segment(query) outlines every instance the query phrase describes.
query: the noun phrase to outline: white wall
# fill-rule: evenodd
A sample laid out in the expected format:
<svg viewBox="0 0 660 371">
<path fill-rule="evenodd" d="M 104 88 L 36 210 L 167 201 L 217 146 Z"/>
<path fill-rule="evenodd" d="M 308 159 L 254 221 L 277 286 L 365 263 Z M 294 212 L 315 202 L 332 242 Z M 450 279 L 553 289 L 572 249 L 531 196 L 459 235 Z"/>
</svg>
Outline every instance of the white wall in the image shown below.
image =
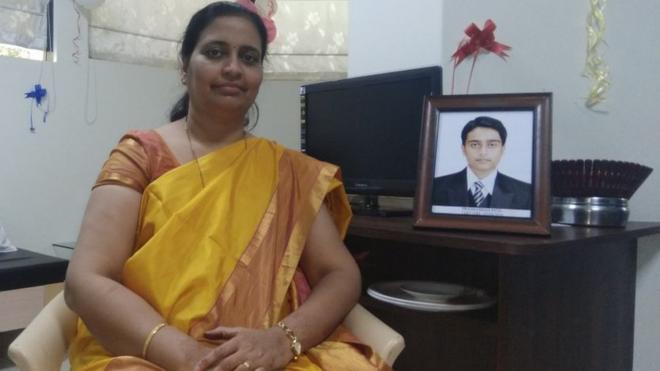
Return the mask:
<svg viewBox="0 0 660 371">
<path fill-rule="evenodd" d="M 287 147 L 298 150 L 300 149 L 300 104 L 299 87 L 303 84 L 309 83 L 309 81 L 298 81 L 266 80 L 262 84 L 257 101 L 261 113 L 261 117 L 256 127 L 252 132 L 256 135 L 273 139 Z"/>
<path fill-rule="evenodd" d="M 376 1 L 349 1 L 348 73 L 350 77 L 383 72 L 442 64 L 442 18 L 443 12 L 442 1 L 407 1 L 380 0 Z"/>
<path fill-rule="evenodd" d="M 89 125 L 85 117 L 85 88 L 87 80 L 86 25 L 84 17 L 81 64 L 73 63 L 72 56 L 76 17 L 70 0 L 55 1 L 56 62 L 44 64 L 45 87 L 50 94 L 56 93 L 55 108 L 44 125 L 35 115 L 36 134 L 29 133 L 29 101 L 22 96 L 37 82 L 41 63 L 8 57 L 0 57 L 0 100 L 3 113 L 0 122 L 0 220 L 13 243 L 19 247 L 53 255 L 52 242 L 75 240 L 90 189 L 108 153 L 124 132 L 130 129 L 155 127 L 166 122 L 169 109 L 182 92 L 177 70 L 164 69 L 93 60 L 89 61 L 91 81 L 96 81 L 96 89 L 90 90 L 90 114 L 98 107 L 97 120 Z M 258 99 L 261 110 L 261 118 L 254 134 L 270 137 L 292 148 L 299 148 L 299 114 L 298 81 L 265 81 Z"/>
<path fill-rule="evenodd" d="M 176 71 L 87 60 L 86 32 L 82 35 L 80 64 L 73 63 L 73 39 L 76 35 L 76 16 L 70 1 L 55 1 L 55 22 L 56 62 L 43 65 L 44 86 L 55 100 L 54 108 L 44 125 L 37 114 L 34 118 L 36 133 L 29 132 L 29 101 L 23 98 L 23 93 L 31 89 L 38 79 L 41 62 L 6 57 L 0 58 L 1 81 L 0 100 L 3 104 L 3 118 L 0 122 L 0 152 L 2 179 L 0 186 L 0 219 L 13 243 L 20 247 L 44 253 L 52 253 L 51 243 L 58 241 L 71 241 L 76 239 L 80 221 L 90 189 L 101 166 L 109 151 L 123 133 L 130 128 L 152 127 L 165 121 L 168 106 L 174 101 L 179 91 Z M 96 88 L 90 90 L 88 107 L 91 119 L 97 106 L 97 119 L 90 125 L 85 120 L 87 71 L 89 61 L 90 83 L 96 82 Z M 86 22 L 83 17 L 81 29 L 86 30 Z"/>
<path fill-rule="evenodd" d="M 606 112 L 596 113 L 585 108 L 584 103 L 590 84 L 583 76 L 586 39 L 585 22 L 588 12 L 588 0 L 542 1 L 502 0 L 498 1 L 380 0 L 375 11 L 372 2 L 354 1 L 349 3 L 349 75 L 360 75 L 438 63 L 443 66 L 444 92 L 450 93 L 451 71 L 450 58 L 464 34 L 463 30 L 473 21 L 482 28 L 485 19 L 492 18 L 498 27 L 495 33 L 497 41 L 513 46 L 507 62 L 494 55 L 480 55 L 473 77 L 470 93 L 492 93 L 546 91 L 553 92 L 553 158 L 600 158 L 637 162 L 656 169 L 630 201 L 631 220 L 660 221 L 660 199 L 654 192 L 660 188 L 660 148 L 657 144 L 660 112 L 660 77 L 657 66 L 660 56 L 657 39 L 660 11 L 654 0 L 634 0 L 623 2 L 608 2 L 605 14 L 607 25 L 605 59 L 610 68 L 612 85 L 605 104 L 597 108 Z M 640 371 L 652 370 L 660 361 L 660 355 L 655 349 L 660 338 L 660 237 L 642 238 L 639 243 L 635 332 L 634 369 Z M 464 93 L 471 61 L 465 61 L 456 70 L 456 93 Z"/>
</svg>

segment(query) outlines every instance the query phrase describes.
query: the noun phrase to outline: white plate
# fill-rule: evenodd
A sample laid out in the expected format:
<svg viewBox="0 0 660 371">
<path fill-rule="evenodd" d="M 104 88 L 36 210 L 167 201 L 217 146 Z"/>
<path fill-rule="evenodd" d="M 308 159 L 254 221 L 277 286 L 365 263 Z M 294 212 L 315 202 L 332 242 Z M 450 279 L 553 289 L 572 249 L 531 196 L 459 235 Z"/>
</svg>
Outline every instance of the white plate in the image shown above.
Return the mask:
<svg viewBox="0 0 660 371">
<path fill-rule="evenodd" d="M 495 299 L 487 295 L 484 291 L 464 286 L 466 294 L 462 295 L 454 296 L 450 298 L 441 300 L 429 300 L 402 290 L 403 285 L 410 289 L 410 284 L 418 281 L 392 281 L 386 282 L 376 283 L 370 286 L 367 291 L 368 295 L 378 300 L 394 305 L 416 310 L 437 312 L 444 311 L 463 311 L 487 308 L 495 303 Z"/>
<path fill-rule="evenodd" d="M 409 294 L 417 298 L 433 301 L 446 301 L 452 298 L 469 294 L 476 290 L 460 285 L 442 282 L 428 281 L 407 281 L 400 284 L 400 289 Z"/>
</svg>

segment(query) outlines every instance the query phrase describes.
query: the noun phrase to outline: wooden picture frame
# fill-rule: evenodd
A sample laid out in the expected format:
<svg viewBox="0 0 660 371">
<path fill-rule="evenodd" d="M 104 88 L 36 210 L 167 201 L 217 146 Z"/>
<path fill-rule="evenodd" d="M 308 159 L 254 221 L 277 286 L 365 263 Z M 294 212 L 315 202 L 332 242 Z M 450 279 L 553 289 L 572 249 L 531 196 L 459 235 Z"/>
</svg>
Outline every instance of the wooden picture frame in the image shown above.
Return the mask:
<svg viewBox="0 0 660 371">
<path fill-rule="evenodd" d="M 523 93 L 517 94 L 459 95 L 429 97 L 425 98 L 419 159 L 417 191 L 414 206 L 414 226 L 424 228 L 470 229 L 474 230 L 549 235 L 551 221 L 550 212 L 551 114 L 552 93 Z"/>
</svg>

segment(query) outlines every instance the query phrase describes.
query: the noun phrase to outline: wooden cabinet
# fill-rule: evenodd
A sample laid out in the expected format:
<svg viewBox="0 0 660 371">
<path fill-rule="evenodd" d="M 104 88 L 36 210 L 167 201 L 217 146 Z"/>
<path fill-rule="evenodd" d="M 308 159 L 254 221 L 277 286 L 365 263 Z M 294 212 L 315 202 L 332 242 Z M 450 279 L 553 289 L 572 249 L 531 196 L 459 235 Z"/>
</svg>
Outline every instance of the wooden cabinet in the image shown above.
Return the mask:
<svg viewBox="0 0 660 371">
<path fill-rule="evenodd" d="M 433 280 L 451 282 L 482 288 L 497 299 L 497 305 L 487 309 L 461 312 L 423 312 L 397 307 L 363 296 L 362 304 L 403 335 L 406 341 L 406 347 L 394 366 L 397 371 L 464 371 L 468 370 L 527 371 L 583 371 L 632 370 L 637 237 L 660 233 L 660 224 L 631 222 L 624 228 L 553 227 L 551 237 L 544 237 L 457 231 L 414 230 L 411 218 L 387 218 L 355 216 L 347 237 L 347 245 L 360 259 L 365 290 L 371 283 L 388 280 Z"/>
</svg>

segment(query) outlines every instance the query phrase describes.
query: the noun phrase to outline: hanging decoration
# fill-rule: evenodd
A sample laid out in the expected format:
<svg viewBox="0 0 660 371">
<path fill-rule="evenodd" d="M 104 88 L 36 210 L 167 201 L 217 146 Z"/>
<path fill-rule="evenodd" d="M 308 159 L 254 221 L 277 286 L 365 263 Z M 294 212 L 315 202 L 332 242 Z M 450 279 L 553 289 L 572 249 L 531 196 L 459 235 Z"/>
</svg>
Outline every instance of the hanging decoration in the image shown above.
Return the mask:
<svg viewBox="0 0 660 371">
<path fill-rule="evenodd" d="M 83 22 L 83 18 L 86 18 L 89 25 L 90 21 L 90 15 L 93 10 L 103 5 L 105 0 L 74 0 L 74 10 L 76 14 L 76 33 L 72 40 L 72 45 L 73 51 L 71 55 L 73 63 L 77 65 L 81 65 L 82 50 L 82 46 L 83 36 L 81 30 Z M 86 70 L 85 90 L 84 111 L 85 122 L 89 125 L 93 124 L 97 118 L 97 107 L 98 105 L 96 97 L 96 77 L 95 73 L 91 71 L 92 65 L 89 58 L 84 58 L 83 61 L 87 63 L 82 64 Z M 90 51 L 89 38 L 89 31 L 87 37 L 87 46 L 86 50 Z M 90 107 L 90 96 L 93 95 L 91 99 L 94 107 Z"/>
<path fill-rule="evenodd" d="M 81 30 L 82 12 L 88 17 L 90 12 L 103 4 L 105 0 L 74 0 L 74 10 L 76 14 L 76 36 L 72 39 L 73 49 L 72 55 L 72 59 L 75 64 L 79 64 L 81 55 L 81 48 L 80 44 L 81 40 Z"/>
<path fill-rule="evenodd" d="M 32 111 L 33 112 L 35 104 L 37 108 L 41 108 L 42 102 L 47 96 L 47 90 L 43 88 L 40 84 L 35 84 L 33 90 L 25 93 L 25 99 L 33 99 L 30 106 L 30 131 L 35 134 L 36 130 L 33 123 Z M 46 107 L 42 109 L 43 114 L 43 122 L 45 123 L 49 112 L 49 108 L 47 104 Z"/>
<path fill-rule="evenodd" d="M 504 59 L 507 57 L 506 51 L 512 48 L 509 46 L 495 41 L 494 32 L 496 28 L 496 24 L 489 18 L 485 23 L 482 30 L 472 22 L 464 31 L 468 37 L 463 39 L 459 44 L 457 49 L 452 56 L 453 63 L 453 67 L 451 87 L 451 93 L 454 94 L 454 81 L 456 68 L 462 61 L 471 56 L 473 57 L 472 64 L 469 75 L 466 90 L 466 95 L 469 91 L 470 85 L 478 55 L 482 53 L 492 52 Z"/>
<path fill-rule="evenodd" d="M 45 123 L 50 112 L 54 111 L 55 107 L 55 82 L 54 63 L 48 63 L 49 54 L 48 43 L 45 43 L 43 50 L 43 58 L 40 63 L 39 68 L 39 75 L 37 81 L 35 82 L 33 90 L 24 93 L 24 98 L 30 100 L 29 113 L 29 128 L 31 133 L 36 133 L 36 130 L 33 119 L 33 114 L 36 109 L 44 114 L 41 122 Z M 48 80 L 44 78 L 44 66 L 49 64 L 50 70 L 50 81 L 52 88 L 50 94 L 42 85 L 47 85 L 43 82 Z M 51 8 L 47 7 L 46 8 L 47 19 L 52 19 Z M 44 6 L 49 2 L 43 2 Z M 46 26 L 47 30 L 49 25 Z"/>
<path fill-rule="evenodd" d="M 259 15 L 262 19 L 267 31 L 267 42 L 270 43 L 274 40 L 277 35 L 277 31 L 273 16 L 277 10 L 277 5 L 275 0 L 265 0 L 261 1 L 253 0 L 237 0 L 236 3 Z"/>
<path fill-rule="evenodd" d="M 587 51 L 585 69 L 584 75 L 592 81 L 592 85 L 586 100 L 585 104 L 587 108 L 592 109 L 597 105 L 605 101 L 608 88 L 610 84 L 608 69 L 599 51 L 600 47 L 604 42 L 605 23 L 604 10 L 606 4 L 606 0 L 590 0 L 590 12 L 587 18 Z"/>
<path fill-rule="evenodd" d="M 81 21 L 81 13 L 78 7 L 74 6 L 74 10 L 76 13 L 76 36 L 72 40 L 73 51 L 71 57 L 72 55 L 72 60 L 75 64 L 79 64 L 80 60 L 81 53 L 80 49 L 81 33 L 81 29 L 80 25 Z"/>
</svg>

